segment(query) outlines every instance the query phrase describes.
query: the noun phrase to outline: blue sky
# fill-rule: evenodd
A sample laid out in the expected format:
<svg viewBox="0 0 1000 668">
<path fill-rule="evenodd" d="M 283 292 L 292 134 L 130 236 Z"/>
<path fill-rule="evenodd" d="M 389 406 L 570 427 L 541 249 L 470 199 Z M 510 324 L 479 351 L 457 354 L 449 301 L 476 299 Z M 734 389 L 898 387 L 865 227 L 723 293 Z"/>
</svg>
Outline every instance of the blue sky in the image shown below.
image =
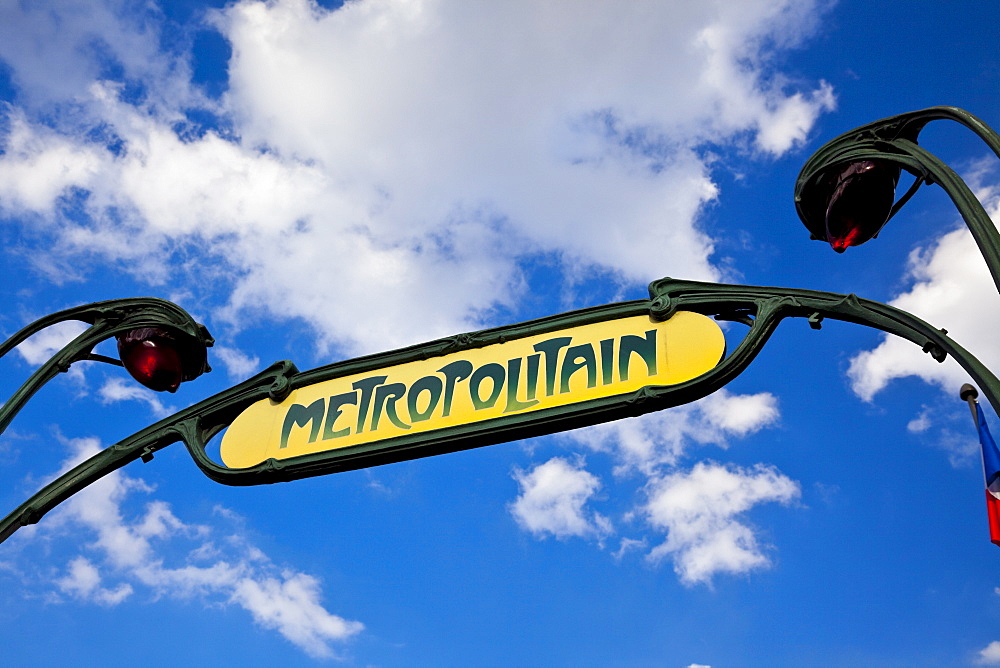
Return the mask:
<svg viewBox="0 0 1000 668">
<path fill-rule="evenodd" d="M 7 336 L 44 314 L 83 303 L 133 295 L 173 299 L 212 330 L 211 372 L 168 396 L 147 392 L 111 366 L 81 363 L 41 391 L 0 439 L 1 501 L 11 510 L 70 462 L 286 358 L 302 369 L 444 336 L 646 295 L 646 285 L 660 276 L 830 290 L 892 302 L 943 328 L 995 370 L 1000 303 L 981 259 L 944 193 L 925 187 L 872 243 L 839 255 L 809 237 L 795 216 L 791 191 L 803 161 L 830 137 L 877 118 L 939 104 L 957 105 L 1000 127 L 996 3 L 745 1 L 555 4 L 422 1 L 122 2 L 0 0 L 0 228 L 3 232 L 0 330 Z M 371 469 L 263 487 L 226 488 L 203 477 L 179 445 L 125 468 L 0 545 L 0 620 L 8 630 L 3 656 L 10 665 L 397 665 L 934 665 L 1000 665 L 1000 553 L 988 540 L 975 430 L 957 391 L 965 379 L 955 363 L 937 364 L 914 347 L 854 325 L 830 322 L 819 332 L 790 320 L 744 375 L 702 402 L 596 428 Z M 996 221 L 1000 199 L 998 161 L 972 133 L 939 121 L 920 140 L 964 176 Z M 5 359 L 2 393 L 9 395 L 69 332 L 41 334 Z"/>
</svg>

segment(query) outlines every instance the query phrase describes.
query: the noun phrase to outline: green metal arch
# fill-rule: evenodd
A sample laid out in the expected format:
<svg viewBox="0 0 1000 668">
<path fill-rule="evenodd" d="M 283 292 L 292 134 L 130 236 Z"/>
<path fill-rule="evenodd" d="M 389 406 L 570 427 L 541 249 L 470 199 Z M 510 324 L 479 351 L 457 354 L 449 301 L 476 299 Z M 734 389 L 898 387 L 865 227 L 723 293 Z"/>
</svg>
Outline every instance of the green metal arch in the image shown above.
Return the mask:
<svg viewBox="0 0 1000 668">
<path fill-rule="evenodd" d="M 816 330 L 826 318 L 868 326 L 910 340 L 940 361 L 951 354 L 978 384 L 996 410 L 1000 411 L 1000 382 L 993 373 L 942 331 L 900 309 L 852 295 L 788 288 L 714 284 L 663 278 L 649 285 L 650 299 L 592 308 L 525 323 L 469 334 L 299 372 L 290 361 L 279 362 L 255 376 L 132 435 L 55 479 L 0 522 L 0 542 L 22 526 L 31 524 L 68 497 L 107 474 L 139 458 L 149 460 L 156 451 L 178 441 L 184 442 L 197 467 L 208 477 L 223 484 L 242 486 L 281 482 L 467 449 L 635 416 L 695 401 L 726 385 L 748 367 L 784 318 L 806 318 Z M 250 405 L 267 397 L 279 402 L 294 388 L 355 372 L 427 357 L 619 315 L 646 313 L 657 319 L 666 319 L 679 309 L 749 324 L 749 330 L 741 344 L 716 367 L 693 381 L 671 386 L 648 386 L 631 394 L 592 401 L 569 408 L 499 418 L 485 430 L 480 426 L 444 429 L 433 433 L 434 438 L 400 438 L 279 461 L 271 460 L 247 469 L 229 469 L 213 461 L 205 451 L 208 443 Z"/>
</svg>

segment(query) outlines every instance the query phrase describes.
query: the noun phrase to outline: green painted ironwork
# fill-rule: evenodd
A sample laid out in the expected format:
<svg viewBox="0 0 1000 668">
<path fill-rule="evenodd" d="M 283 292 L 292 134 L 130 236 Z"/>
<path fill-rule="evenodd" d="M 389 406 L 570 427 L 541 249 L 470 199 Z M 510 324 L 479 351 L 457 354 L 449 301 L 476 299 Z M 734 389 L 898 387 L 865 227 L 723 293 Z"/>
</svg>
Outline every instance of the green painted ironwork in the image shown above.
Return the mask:
<svg viewBox="0 0 1000 668">
<path fill-rule="evenodd" d="M 108 448 L 53 481 L 0 522 L 0 541 L 18 528 L 35 522 L 66 498 L 100 478 L 134 460 L 144 458 L 173 443 L 183 441 L 198 467 L 210 478 L 221 483 L 240 486 L 275 483 L 450 452 L 551 433 L 660 410 L 694 401 L 719 389 L 745 371 L 784 318 L 805 318 L 816 330 L 826 318 L 869 326 L 910 340 L 940 361 L 950 353 L 982 387 L 993 405 L 1000 407 L 1000 382 L 986 367 L 940 330 L 910 314 L 890 306 L 848 295 L 798 289 L 714 284 L 664 278 L 651 284 L 649 299 L 592 308 L 512 326 L 487 330 L 299 372 L 290 361 L 278 362 L 260 374 L 157 423 Z M 337 377 L 558 329 L 620 316 L 647 313 L 657 319 L 666 319 L 679 309 L 750 325 L 745 339 L 716 368 L 694 380 L 671 386 L 647 386 L 636 392 L 532 413 L 510 415 L 474 426 L 451 428 L 277 461 L 273 459 L 247 469 L 229 469 L 215 462 L 206 452 L 206 446 L 248 406 L 266 397 L 280 402 L 293 389 Z"/>
<path fill-rule="evenodd" d="M 85 360 L 98 361 L 123 366 L 118 360 L 92 353 L 96 345 L 119 334 L 143 327 L 163 327 L 182 334 L 204 347 L 212 346 L 214 341 L 204 326 L 195 322 L 189 314 L 172 302 L 155 298 L 128 298 L 93 303 L 57 312 L 44 317 L 24 327 L 0 345 L 0 359 L 33 335 L 60 322 L 77 321 L 91 325 L 38 368 L 0 409 L 0 434 L 4 431 L 28 400 L 49 381 L 60 373 L 68 371 L 72 364 Z M 210 370 L 206 363 L 203 371 Z"/>
<path fill-rule="evenodd" d="M 649 284 L 649 298 L 597 307 L 445 339 L 390 352 L 336 363 L 300 373 L 290 361 L 278 362 L 256 376 L 154 424 L 112 446 L 52 481 L 0 522 L 0 542 L 21 526 L 32 524 L 72 494 L 135 459 L 150 460 L 155 452 L 177 441 L 184 442 L 197 467 L 214 481 L 237 486 L 275 483 L 457 451 L 581 427 L 689 403 L 718 390 L 745 370 L 785 318 L 803 318 L 817 331 L 827 318 L 871 327 L 915 343 L 940 363 L 950 354 L 978 384 L 996 411 L 1000 412 L 1000 379 L 943 331 L 900 309 L 856 296 L 793 288 L 714 284 L 664 278 Z M 293 389 L 343 376 L 618 317 L 645 314 L 664 321 L 680 310 L 697 312 L 721 320 L 743 323 L 749 328 L 742 342 L 712 370 L 691 381 L 669 386 L 648 386 L 634 392 L 534 412 L 508 415 L 477 424 L 452 427 L 281 460 L 271 459 L 250 468 L 230 469 L 214 461 L 207 452 L 208 445 L 249 406 L 265 398 L 281 403 Z M 976 238 L 995 280 L 1000 276 L 1000 238 L 984 209 L 953 171 L 916 144 L 917 135 L 927 122 L 937 119 L 958 120 L 978 133 L 1000 156 L 1000 138 L 973 115 L 951 107 L 937 107 L 869 124 L 845 134 L 825 145 L 807 162 L 795 187 L 796 205 L 805 225 L 818 236 L 808 199 L 818 176 L 828 167 L 856 160 L 879 159 L 893 161 L 917 176 L 917 182 L 936 182 L 946 189 Z M 893 207 L 895 212 L 909 197 L 916 186 Z M 79 352 L 91 349 L 80 342 Z M 69 355 L 70 362 L 85 358 Z"/>
<path fill-rule="evenodd" d="M 38 368 L 0 408 L 0 434 L 4 431 L 25 404 L 48 382 L 60 373 L 68 371 L 75 362 L 96 361 L 123 366 L 119 360 L 93 353 L 95 346 L 108 339 L 135 329 L 150 327 L 164 328 L 204 348 L 212 346 L 214 341 L 207 329 L 174 303 L 156 298 L 126 298 L 88 304 L 50 314 L 31 323 L 0 344 L 0 359 L 35 334 L 58 323 L 73 321 L 85 323 L 88 327 Z M 48 499 L 47 509 L 53 507 L 76 491 L 138 457 L 150 459 L 152 451 L 140 451 L 138 455 L 120 463 L 115 454 L 122 449 L 112 446 L 84 463 L 84 468 L 93 472 L 80 478 L 82 485 L 59 485 L 61 492 L 54 497 L 45 494 L 53 485 L 48 485 L 19 508 L 18 519 L 11 515 L 0 522 L 0 543 L 19 527 L 30 522 L 31 512 L 26 510 L 36 498 Z M 197 374 L 211 371 L 206 361 Z"/>
</svg>

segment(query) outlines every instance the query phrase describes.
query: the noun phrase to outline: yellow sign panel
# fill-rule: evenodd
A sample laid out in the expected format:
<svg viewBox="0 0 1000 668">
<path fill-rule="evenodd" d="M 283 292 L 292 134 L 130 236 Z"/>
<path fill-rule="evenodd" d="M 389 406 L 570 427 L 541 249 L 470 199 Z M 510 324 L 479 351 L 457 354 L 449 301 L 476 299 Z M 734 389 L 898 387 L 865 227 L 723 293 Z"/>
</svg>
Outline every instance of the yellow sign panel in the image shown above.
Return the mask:
<svg viewBox="0 0 1000 668">
<path fill-rule="evenodd" d="M 690 312 L 678 312 L 665 322 L 657 322 L 645 315 L 610 320 L 536 335 L 328 380 L 294 390 L 280 403 L 266 398 L 250 406 L 231 423 L 221 442 L 221 459 L 230 468 L 249 468 L 270 458 L 283 459 L 531 412 L 629 393 L 648 385 L 675 385 L 695 378 L 717 366 L 726 348 L 721 328 L 708 317 Z"/>
</svg>

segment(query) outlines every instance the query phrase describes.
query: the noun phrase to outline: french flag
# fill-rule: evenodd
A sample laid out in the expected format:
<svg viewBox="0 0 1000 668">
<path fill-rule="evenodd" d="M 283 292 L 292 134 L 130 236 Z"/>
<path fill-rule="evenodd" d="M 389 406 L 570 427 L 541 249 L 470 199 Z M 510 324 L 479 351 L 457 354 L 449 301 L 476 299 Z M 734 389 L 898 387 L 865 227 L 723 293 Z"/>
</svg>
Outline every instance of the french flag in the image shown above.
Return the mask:
<svg viewBox="0 0 1000 668">
<path fill-rule="evenodd" d="M 1000 547 L 1000 451 L 990 433 L 981 406 L 976 402 L 976 410 L 979 436 L 982 449 L 986 489 L 986 499 L 991 541 Z"/>
</svg>

